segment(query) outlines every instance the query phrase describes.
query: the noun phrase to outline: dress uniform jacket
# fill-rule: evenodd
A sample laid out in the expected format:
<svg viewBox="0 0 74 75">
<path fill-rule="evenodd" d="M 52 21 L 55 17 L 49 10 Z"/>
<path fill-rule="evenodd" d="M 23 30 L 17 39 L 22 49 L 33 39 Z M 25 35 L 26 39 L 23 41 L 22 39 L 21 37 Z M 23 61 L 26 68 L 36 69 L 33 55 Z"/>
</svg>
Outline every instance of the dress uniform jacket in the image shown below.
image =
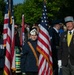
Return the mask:
<svg viewBox="0 0 74 75">
<path fill-rule="evenodd" d="M 3 45 L 3 41 L 4 40 L 0 39 L 0 68 L 3 68 L 4 66 L 5 54 L 5 50 Z"/>
<path fill-rule="evenodd" d="M 0 38 L 0 75 L 3 75 L 3 71 L 5 59 L 5 50 L 3 44 L 3 40 L 4 39 Z"/>
<path fill-rule="evenodd" d="M 65 66 L 68 64 L 68 59 L 70 59 L 71 64 L 74 65 L 74 32 L 70 43 L 70 46 L 67 45 L 67 32 L 65 32 L 61 35 L 60 42 L 60 50 L 58 52 L 58 59 L 61 60 L 62 58 L 62 65 Z"/>
<path fill-rule="evenodd" d="M 25 72 L 38 72 L 38 68 L 36 64 L 36 59 L 29 45 L 27 44 L 29 43 L 25 43 L 23 47 L 22 47 L 21 60 L 21 67 L 22 73 Z M 35 41 L 29 40 L 30 44 L 31 43 L 35 50 L 37 55 L 38 55 L 38 53 L 36 49 L 37 41 Z"/>
<path fill-rule="evenodd" d="M 57 65 L 58 56 L 57 52 L 58 53 L 59 42 L 60 36 L 59 38 L 59 33 L 57 33 L 57 31 L 53 28 L 52 27 L 49 31 L 49 34 L 51 38 L 51 43 L 52 53 L 53 65 L 53 69 L 55 69 Z"/>
</svg>

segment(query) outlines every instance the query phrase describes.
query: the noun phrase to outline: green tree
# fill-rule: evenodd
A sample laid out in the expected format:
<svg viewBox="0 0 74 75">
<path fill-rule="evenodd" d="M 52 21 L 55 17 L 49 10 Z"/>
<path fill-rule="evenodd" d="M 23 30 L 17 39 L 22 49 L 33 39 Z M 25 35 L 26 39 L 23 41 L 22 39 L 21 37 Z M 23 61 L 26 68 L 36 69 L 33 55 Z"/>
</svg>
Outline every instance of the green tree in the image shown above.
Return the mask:
<svg viewBox="0 0 74 75">
<path fill-rule="evenodd" d="M 4 0 L 0 0 L 0 25 L 3 25 L 4 14 L 5 6 L 5 1 Z"/>
<path fill-rule="evenodd" d="M 22 15 L 23 11 L 24 11 L 23 6 L 22 4 L 17 4 L 19 5 L 15 5 L 14 8 L 14 18 L 15 16 L 14 20 L 15 18 L 15 23 L 17 24 L 21 24 L 22 19 Z"/>
<path fill-rule="evenodd" d="M 25 17 L 25 22 L 31 23 L 32 24 L 38 22 L 40 19 L 42 14 L 43 4 L 43 0 L 28 0 L 24 1 L 24 3 L 20 5 L 16 5 L 15 8 L 15 15 L 16 23 L 20 23 L 21 22 L 21 18 L 22 12 L 24 13 Z M 55 1 L 49 0 L 51 1 L 47 0 L 47 4 L 46 2 L 47 6 L 48 14 L 49 19 L 54 19 L 55 18 L 56 20 L 57 16 L 59 16 L 59 14 L 58 14 L 60 9 L 60 5 L 61 3 L 62 5 L 61 0 L 53 0 Z M 18 14 L 18 15 L 17 16 L 17 14 Z M 56 14 L 57 14 L 57 15 L 56 16 Z"/>
<path fill-rule="evenodd" d="M 23 3 L 23 4 L 18 4 L 18 5 L 14 6 L 14 15 L 15 15 L 15 22 L 20 24 L 21 23 L 21 16 L 22 16 L 22 12 L 25 15 L 25 22 L 33 24 L 33 23 L 36 23 L 39 19 L 41 15 L 41 11 L 43 10 L 41 8 L 42 5 L 39 3 L 39 1 L 37 2 L 37 0 L 36 1 L 35 0 L 32 0 L 30 1 L 30 0 L 27 0 L 26 2 Z M 36 2 L 37 2 L 37 3 Z"/>
<path fill-rule="evenodd" d="M 4 31 L 3 30 L 4 17 L 5 5 L 5 1 L 4 0 L 0 0 L 0 32 Z"/>
<path fill-rule="evenodd" d="M 43 4 L 43 0 L 24 0 L 24 3 L 23 4 L 19 4 L 15 6 L 14 5 L 14 9 L 15 13 L 14 11 L 15 15 L 15 22 L 19 24 L 21 24 L 21 17 L 23 12 L 25 16 L 25 22 L 31 23 L 32 24 L 38 22 L 40 19 L 42 14 Z M 74 8 L 73 1 L 74 0 L 46 0 L 46 4 L 48 12 L 48 16 L 49 20 L 58 19 L 62 19 L 67 15 L 71 15 L 69 14 L 74 15 L 73 12 L 74 14 L 73 6 Z"/>
</svg>

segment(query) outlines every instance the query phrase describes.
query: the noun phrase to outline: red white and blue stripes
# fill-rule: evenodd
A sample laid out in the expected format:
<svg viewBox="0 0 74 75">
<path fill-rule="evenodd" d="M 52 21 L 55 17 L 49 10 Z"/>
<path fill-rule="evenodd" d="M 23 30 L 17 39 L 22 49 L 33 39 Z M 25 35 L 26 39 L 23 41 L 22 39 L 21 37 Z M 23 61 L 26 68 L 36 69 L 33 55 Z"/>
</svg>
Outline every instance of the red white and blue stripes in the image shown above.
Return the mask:
<svg viewBox="0 0 74 75">
<path fill-rule="evenodd" d="M 53 61 L 52 63 L 52 53 L 50 41 L 50 37 L 48 31 L 48 27 L 47 23 L 48 25 L 47 17 L 47 13 L 45 12 L 47 12 L 45 3 L 44 2 L 43 11 L 42 18 L 40 26 L 39 35 L 38 36 L 37 49 L 38 50 L 40 54 L 39 59 L 39 66 L 38 75 L 52 75 L 53 74 L 52 65 Z"/>
</svg>

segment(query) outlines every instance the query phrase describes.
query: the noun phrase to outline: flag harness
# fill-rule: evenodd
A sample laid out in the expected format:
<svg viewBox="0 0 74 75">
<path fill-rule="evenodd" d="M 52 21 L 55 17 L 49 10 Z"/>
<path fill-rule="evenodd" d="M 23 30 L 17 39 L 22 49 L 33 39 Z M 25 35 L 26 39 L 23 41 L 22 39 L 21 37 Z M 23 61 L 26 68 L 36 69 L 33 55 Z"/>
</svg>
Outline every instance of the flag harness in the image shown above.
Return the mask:
<svg viewBox="0 0 74 75">
<path fill-rule="evenodd" d="M 36 64 L 38 67 L 38 57 L 35 50 L 30 42 L 28 42 L 28 44 L 30 47 L 36 59 Z"/>
</svg>

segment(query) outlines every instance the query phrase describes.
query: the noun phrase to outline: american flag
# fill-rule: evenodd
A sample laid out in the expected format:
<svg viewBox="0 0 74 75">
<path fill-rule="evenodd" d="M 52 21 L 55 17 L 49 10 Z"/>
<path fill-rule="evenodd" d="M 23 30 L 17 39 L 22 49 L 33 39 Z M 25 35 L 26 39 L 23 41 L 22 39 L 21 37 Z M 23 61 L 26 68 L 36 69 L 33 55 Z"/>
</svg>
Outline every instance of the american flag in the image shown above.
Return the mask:
<svg viewBox="0 0 74 75">
<path fill-rule="evenodd" d="M 24 45 L 25 33 L 24 34 L 25 29 L 24 18 L 24 13 L 22 16 L 22 24 L 21 25 L 22 29 L 21 27 L 20 39 L 20 44 L 21 46 Z"/>
<path fill-rule="evenodd" d="M 8 14 L 8 0 L 6 3 L 6 9 L 5 7 L 6 11 L 5 9 L 4 21 L 3 34 L 3 42 L 4 46 L 6 46 L 7 34 L 8 22 L 9 17 Z"/>
<path fill-rule="evenodd" d="M 5 65 L 4 65 L 4 73 L 5 75 L 12 75 L 12 73 L 11 73 L 12 63 L 13 61 L 12 61 L 14 57 L 13 56 L 14 56 L 14 48 L 13 48 L 13 50 L 11 49 L 12 47 L 11 46 L 12 46 L 12 41 L 13 41 L 12 38 L 14 38 L 14 31 L 12 30 L 13 28 L 12 28 L 13 26 L 12 26 L 14 24 L 13 22 L 14 22 L 14 20 L 12 20 L 12 7 L 14 6 L 12 4 L 13 4 L 13 1 L 12 0 L 7 0 L 8 8 L 7 9 L 8 9 L 8 13 L 5 13 L 8 14 L 8 19 L 7 19 L 8 21 L 7 21 L 8 27 L 7 27 L 6 55 L 5 55 Z M 13 35 L 12 35 L 13 32 Z M 13 46 L 14 47 L 14 46 Z M 15 63 L 14 64 L 15 64 Z"/>
<path fill-rule="evenodd" d="M 47 14 L 46 4 L 44 1 L 43 10 L 41 21 L 39 33 L 38 38 L 37 45 L 37 49 L 40 54 L 39 59 L 39 66 L 38 64 L 39 68 L 38 71 L 38 75 L 52 75 L 53 74 L 52 65 L 53 61 L 52 63 L 52 54 L 50 41 L 50 37 L 48 31 L 48 24 L 47 17 L 48 19 Z"/>
</svg>

